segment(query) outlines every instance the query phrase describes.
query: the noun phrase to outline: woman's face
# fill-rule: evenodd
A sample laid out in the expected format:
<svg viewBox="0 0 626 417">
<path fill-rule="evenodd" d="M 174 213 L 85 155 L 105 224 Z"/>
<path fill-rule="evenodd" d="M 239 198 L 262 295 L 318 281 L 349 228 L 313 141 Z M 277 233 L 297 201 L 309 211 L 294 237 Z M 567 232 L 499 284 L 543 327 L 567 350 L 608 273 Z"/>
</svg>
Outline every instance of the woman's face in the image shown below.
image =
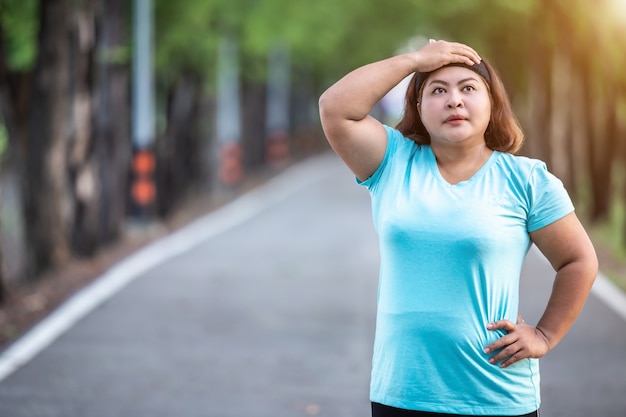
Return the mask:
<svg viewBox="0 0 626 417">
<path fill-rule="evenodd" d="M 418 103 L 418 109 L 423 124 L 430 136 L 432 144 L 471 144 L 480 142 L 484 143 L 484 134 L 490 121 L 491 111 L 491 101 L 487 86 L 483 78 L 473 71 L 462 67 L 451 66 L 442 68 L 432 73 L 424 83 L 421 99 Z"/>
</svg>

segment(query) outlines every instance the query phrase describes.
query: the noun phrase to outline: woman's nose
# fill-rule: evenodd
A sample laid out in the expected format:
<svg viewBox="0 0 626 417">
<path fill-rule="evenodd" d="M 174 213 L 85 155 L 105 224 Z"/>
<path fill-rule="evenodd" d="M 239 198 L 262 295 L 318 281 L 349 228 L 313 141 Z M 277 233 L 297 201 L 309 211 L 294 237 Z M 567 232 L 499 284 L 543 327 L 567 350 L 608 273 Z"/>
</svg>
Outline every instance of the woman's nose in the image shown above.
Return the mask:
<svg viewBox="0 0 626 417">
<path fill-rule="evenodd" d="M 458 93 L 452 92 L 449 96 L 448 100 L 447 105 L 450 108 L 454 108 L 463 106 L 463 102 L 462 99 Z"/>
</svg>

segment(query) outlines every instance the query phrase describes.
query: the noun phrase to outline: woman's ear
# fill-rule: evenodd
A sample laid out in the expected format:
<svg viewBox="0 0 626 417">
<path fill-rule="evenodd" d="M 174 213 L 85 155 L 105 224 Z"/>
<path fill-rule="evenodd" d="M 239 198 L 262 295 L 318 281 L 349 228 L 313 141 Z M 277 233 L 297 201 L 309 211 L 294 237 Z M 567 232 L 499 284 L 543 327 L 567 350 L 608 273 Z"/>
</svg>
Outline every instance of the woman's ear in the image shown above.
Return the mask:
<svg viewBox="0 0 626 417">
<path fill-rule="evenodd" d="M 421 110 L 420 101 L 418 100 L 416 104 L 416 107 L 419 115 L 421 118 Z"/>
</svg>

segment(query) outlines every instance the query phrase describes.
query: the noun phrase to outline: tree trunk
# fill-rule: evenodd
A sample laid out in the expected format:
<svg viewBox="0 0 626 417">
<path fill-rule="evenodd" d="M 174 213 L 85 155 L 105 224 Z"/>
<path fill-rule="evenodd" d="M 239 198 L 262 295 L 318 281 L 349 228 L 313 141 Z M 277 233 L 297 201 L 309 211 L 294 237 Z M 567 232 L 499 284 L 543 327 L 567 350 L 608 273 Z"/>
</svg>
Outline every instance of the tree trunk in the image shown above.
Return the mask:
<svg viewBox="0 0 626 417">
<path fill-rule="evenodd" d="M 314 84 L 314 80 L 310 69 L 294 67 L 292 77 L 294 78 L 292 94 L 292 103 L 290 115 L 291 120 L 289 125 L 293 126 L 293 154 L 295 158 L 306 157 L 315 154 L 328 147 L 328 143 L 321 132 L 321 128 L 318 121 L 317 110 L 317 96 Z"/>
<path fill-rule="evenodd" d="M 616 127 L 617 132 L 616 137 L 622 139 L 618 141 L 618 146 L 620 158 L 619 162 L 622 167 L 626 164 L 626 142 L 622 138 L 626 138 L 626 120 L 622 119 L 617 119 L 617 123 Z M 618 98 L 622 103 L 626 101 L 626 82 L 622 82 L 617 93 Z M 620 188 L 621 194 L 622 204 L 626 204 L 626 180 L 622 176 L 621 190 Z M 626 222 L 622 223 L 621 241 L 622 247 L 626 247 Z"/>
<path fill-rule="evenodd" d="M 571 146 L 569 150 L 571 188 L 569 188 L 570 195 L 574 201 L 578 201 L 579 196 L 587 179 L 587 174 L 589 171 L 586 145 L 588 140 L 586 134 L 585 119 L 585 114 L 588 110 L 584 102 L 584 94 L 581 88 L 582 80 L 581 70 L 574 59 L 572 62 L 571 85 L 577 88 L 570 88 L 569 94 L 570 110 L 567 130 L 568 135 L 571 139 Z"/>
<path fill-rule="evenodd" d="M 530 120 L 528 129 L 530 133 L 525 145 L 525 153 L 533 157 L 548 161 L 550 160 L 550 122 L 551 118 L 550 109 L 550 104 L 552 100 L 551 93 L 552 89 L 550 80 L 552 75 L 550 54 L 542 43 L 536 43 L 534 48 L 532 48 L 531 56 L 529 82 Z M 543 27 L 540 23 L 536 31 L 531 32 L 537 36 L 541 36 L 539 28 Z"/>
<path fill-rule="evenodd" d="M 252 171 L 261 167 L 266 163 L 266 149 L 265 145 L 266 139 L 266 87 L 262 84 L 245 81 L 242 86 L 242 136 L 241 140 L 244 160 L 244 166 L 247 171 Z"/>
<path fill-rule="evenodd" d="M 70 24 L 72 37 L 71 42 L 72 53 L 71 57 L 72 77 L 71 87 L 72 113 L 72 135 L 70 143 L 68 166 L 70 177 L 70 186 L 73 192 L 74 215 L 72 227 L 72 247 L 75 254 L 86 256 L 93 254 L 99 245 L 98 228 L 98 215 L 99 201 L 101 197 L 97 172 L 99 161 L 94 158 L 93 150 L 94 142 L 92 122 L 93 118 L 93 110 L 91 86 L 91 78 L 93 70 L 93 57 L 95 46 L 95 18 L 92 2 L 84 1 L 71 12 Z"/>
<path fill-rule="evenodd" d="M 6 300 L 7 294 L 7 290 L 6 288 L 8 280 L 7 278 L 3 247 L 1 243 L 2 241 L 2 228 L 0 223 L 0 307 Z M 2 198 L 3 198 L 2 193 L 2 189 L 0 186 L 0 207 L 3 201 Z M 0 177 L 2 174 L 0 170 Z"/>
<path fill-rule="evenodd" d="M 570 75 L 571 71 L 571 65 L 568 58 L 558 53 L 553 56 L 551 87 L 552 85 L 551 104 L 550 114 L 551 114 L 549 138 L 550 146 L 550 154 L 551 158 L 548 162 L 552 171 L 564 184 L 567 189 L 571 190 L 573 186 L 570 167 L 572 143 L 568 130 L 572 104 L 570 99 L 571 79 Z"/>
<path fill-rule="evenodd" d="M 612 184 L 612 178 L 611 174 L 614 154 L 616 154 L 616 137 L 610 137 L 614 134 L 608 131 L 606 127 L 615 124 L 607 116 L 614 118 L 617 106 L 615 94 L 611 92 L 612 85 L 606 80 L 607 73 L 603 74 L 606 84 L 603 92 L 592 83 L 598 79 L 598 72 L 588 61 L 580 57 L 579 64 L 584 68 L 582 88 L 584 96 L 583 102 L 588 104 L 585 124 L 586 128 L 589 175 L 592 195 L 590 217 L 592 221 L 600 221 L 608 218 L 610 211 Z"/>
<path fill-rule="evenodd" d="M 28 130 L 25 143 L 25 153 L 21 164 L 23 184 L 22 201 L 25 220 L 26 258 L 27 278 L 36 278 L 43 270 L 63 264 L 70 258 L 69 231 L 72 217 L 72 200 L 67 185 L 67 143 L 70 136 L 68 118 L 70 114 L 70 60 L 69 23 L 70 11 L 69 0 L 40 0 L 39 54 L 36 63 Z"/>
<path fill-rule="evenodd" d="M 12 161 L 14 157 L 19 159 L 24 152 L 24 144 L 28 122 L 28 114 L 30 107 L 30 101 L 33 72 L 14 72 L 9 69 L 7 59 L 7 53 L 5 41 L 5 35 L 0 24 L 0 113 L 4 124 L 8 134 L 9 145 L 8 150 L 10 154 L 7 160 Z"/>
<path fill-rule="evenodd" d="M 608 220 L 611 213 L 611 208 L 613 193 L 613 163 L 618 154 L 618 127 L 617 113 L 615 109 L 619 108 L 619 104 L 616 94 L 611 89 L 613 84 L 604 86 L 607 88 L 607 94 L 603 96 L 600 105 L 600 121 L 601 125 L 598 131 L 596 147 L 596 163 L 594 171 L 592 175 L 593 189 L 593 198 L 592 219 L 597 220 Z"/>
<path fill-rule="evenodd" d="M 8 96 L 4 92 L 6 88 L 6 79 L 8 71 L 8 67 L 6 59 L 6 53 L 3 29 L 0 24 L 0 117 L 4 118 L 4 114 L 7 107 Z M 1 244 L 0 245 L 0 307 L 6 300 L 6 286 L 7 278 L 5 273 L 6 267 Z M 0 207 L 3 200 L 2 189 L 0 186 Z M 2 241 L 2 231 L 0 228 L 0 244 Z M 0 168 L 0 176 L 2 175 L 2 171 Z"/>
<path fill-rule="evenodd" d="M 94 89 L 95 116 L 94 123 L 94 154 L 97 161 L 100 196 L 98 209 L 98 236 L 101 244 L 109 242 L 118 237 L 123 229 L 127 213 L 129 171 L 132 145 L 130 134 L 131 129 L 130 108 L 130 73 L 129 56 L 125 55 L 129 42 L 128 17 L 129 2 L 125 0 L 96 0 L 96 43 L 97 57 L 94 69 L 95 78 Z"/>
<path fill-rule="evenodd" d="M 164 136 L 160 138 L 157 148 L 157 198 L 158 212 L 160 216 L 167 216 L 179 201 L 195 186 L 201 183 L 203 171 L 202 167 L 204 154 L 200 132 L 198 114 L 199 116 L 200 82 L 190 77 L 182 77 L 172 88 L 169 95 L 167 114 L 167 128 Z"/>
<path fill-rule="evenodd" d="M 25 138 L 27 133 L 28 119 L 32 81 L 33 75 L 32 71 L 24 72 L 13 72 L 9 67 L 4 31 L 0 24 L 0 112 L 8 137 L 8 152 L 3 162 L 7 163 L 4 168 L 4 173 L 19 171 L 19 162 L 25 158 Z M 3 252 L 0 262 L 0 285 L 1 299 L 6 299 L 7 282 L 9 278 L 19 277 L 24 271 L 19 267 L 24 264 L 21 256 L 7 260 L 13 264 L 8 265 Z M 12 276 L 8 278 L 9 270 Z M 21 251 L 16 254 L 21 255 Z"/>
</svg>

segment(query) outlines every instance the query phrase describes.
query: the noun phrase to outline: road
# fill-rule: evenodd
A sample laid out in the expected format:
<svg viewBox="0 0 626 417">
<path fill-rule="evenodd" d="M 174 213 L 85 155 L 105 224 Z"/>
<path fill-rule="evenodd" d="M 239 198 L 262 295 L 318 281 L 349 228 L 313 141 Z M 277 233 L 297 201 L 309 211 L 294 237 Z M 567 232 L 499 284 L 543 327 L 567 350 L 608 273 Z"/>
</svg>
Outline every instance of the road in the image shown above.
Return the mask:
<svg viewBox="0 0 626 417">
<path fill-rule="evenodd" d="M 154 417 L 163 416 L 208 417 L 369 416 L 368 389 L 378 273 L 377 242 L 370 216 L 369 196 L 334 155 L 326 154 L 298 164 L 249 194 L 122 262 L 59 310 L 56 315 L 0 356 L 5 371 L 0 383 L 0 417 Z M 580 318 L 560 345 L 542 360 L 542 417 L 626 417 L 626 320 L 593 294 Z M 523 269 L 522 310 L 527 321 L 537 320 L 546 301 L 554 273 L 540 253 L 532 250 Z"/>
</svg>

